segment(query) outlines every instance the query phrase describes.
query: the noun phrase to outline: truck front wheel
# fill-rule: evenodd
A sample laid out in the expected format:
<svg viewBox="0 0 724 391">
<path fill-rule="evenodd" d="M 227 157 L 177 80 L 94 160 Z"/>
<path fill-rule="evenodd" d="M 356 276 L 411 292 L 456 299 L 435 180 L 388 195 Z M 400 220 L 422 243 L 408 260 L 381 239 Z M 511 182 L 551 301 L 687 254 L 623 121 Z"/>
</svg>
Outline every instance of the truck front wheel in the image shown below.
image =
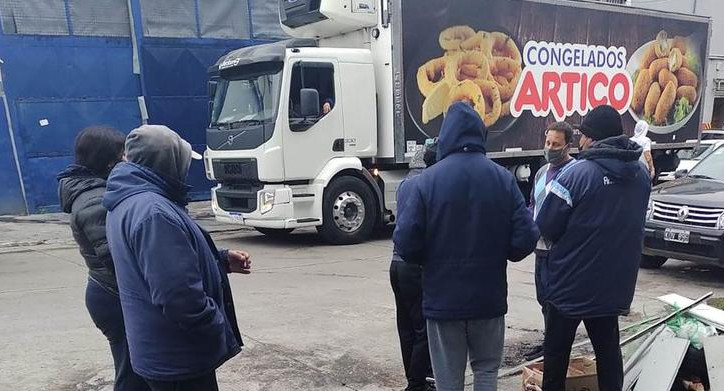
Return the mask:
<svg viewBox="0 0 724 391">
<path fill-rule="evenodd" d="M 317 230 L 324 240 L 333 244 L 343 245 L 359 243 L 364 241 L 372 234 L 377 218 L 377 205 L 372 191 L 362 180 L 355 177 L 347 176 L 335 179 L 325 190 L 323 201 L 323 223 Z"/>
</svg>

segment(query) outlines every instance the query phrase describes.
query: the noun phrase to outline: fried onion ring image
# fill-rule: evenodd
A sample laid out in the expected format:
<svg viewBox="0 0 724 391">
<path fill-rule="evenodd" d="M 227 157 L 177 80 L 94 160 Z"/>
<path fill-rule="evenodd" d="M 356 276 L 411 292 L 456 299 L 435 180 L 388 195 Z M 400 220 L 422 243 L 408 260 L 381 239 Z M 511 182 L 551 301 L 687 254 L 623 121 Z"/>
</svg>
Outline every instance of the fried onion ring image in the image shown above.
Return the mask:
<svg viewBox="0 0 724 391">
<path fill-rule="evenodd" d="M 513 59 L 506 57 L 493 57 L 490 69 L 494 79 L 500 90 L 501 101 L 506 101 L 510 100 L 514 93 L 522 71 L 521 65 Z"/>
<path fill-rule="evenodd" d="M 501 107 L 501 118 L 504 117 L 509 116 L 511 115 L 510 110 L 510 101 L 506 101 L 508 102 L 504 102 Z"/>
<path fill-rule="evenodd" d="M 653 115 L 656 109 L 657 104 L 661 96 L 662 89 L 658 83 L 652 83 L 646 98 L 644 106 L 644 118 L 652 118 Z"/>
<path fill-rule="evenodd" d="M 464 41 L 460 43 L 460 48 L 465 51 L 478 51 L 489 57 L 493 56 L 492 55 L 493 45 L 493 40 L 490 33 L 483 31 L 479 31 L 473 36 Z"/>
<path fill-rule="evenodd" d="M 653 117 L 654 123 L 657 125 L 665 125 L 667 120 L 668 115 L 675 102 L 677 90 L 673 82 L 669 82 L 664 89 L 661 94 L 661 96 L 656 106 Z"/>
<path fill-rule="evenodd" d="M 654 47 L 656 54 L 658 58 L 664 58 L 669 56 L 670 51 L 671 47 L 668 39 L 668 35 L 666 31 L 662 30 L 657 34 L 656 39 L 654 43 Z"/>
<path fill-rule="evenodd" d="M 688 46 L 686 38 L 681 36 L 675 36 L 673 39 L 671 46 L 679 50 L 681 54 L 686 55 Z"/>
<path fill-rule="evenodd" d="M 478 85 L 472 81 L 466 80 L 455 84 L 451 89 L 448 97 L 448 101 L 445 108 L 445 114 L 452 104 L 458 101 L 462 101 L 471 104 L 476 112 L 480 115 L 481 119 L 485 117 L 485 101 L 481 91 Z"/>
<path fill-rule="evenodd" d="M 668 59 L 668 68 L 671 72 L 675 72 L 680 69 L 683 63 L 684 58 L 682 53 L 679 48 L 673 48 L 670 52 Z"/>
<path fill-rule="evenodd" d="M 651 71 L 644 69 L 640 70 L 634 86 L 633 96 L 631 106 L 635 112 L 640 112 L 643 108 L 647 94 L 652 83 Z"/>
<path fill-rule="evenodd" d="M 517 46 L 513 40 L 507 34 L 499 32 L 492 32 L 490 36 L 493 42 L 492 49 L 492 56 L 497 57 L 507 57 L 513 59 L 516 63 L 521 64 L 521 55 L 519 50 Z"/>
<path fill-rule="evenodd" d="M 681 68 L 675 72 L 677 78 L 680 85 L 685 86 L 691 86 L 695 88 L 698 86 L 698 78 L 696 74 L 687 68 Z"/>
<path fill-rule="evenodd" d="M 460 44 L 476 34 L 475 30 L 468 26 L 461 25 L 459 26 L 452 26 L 442 31 L 439 36 L 439 43 L 442 49 L 450 51 L 457 51 L 461 49 Z"/>
<path fill-rule="evenodd" d="M 692 86 L 685 85 L 685 86 L 678 87 L 676 94 L 676 99 L 679 99 L 683 97 L 688 99 L 688 100 L 692 105 L 696 102 L 697 94 L 696 88 Z"/>
<path fill-rule="evenodd" d="M 654 61 L 653 61 L 649 67 L 650 74 L 652 78 L 653 81 L 657 80 L 657 78 L 661 69 L 668 68 L 668 58 L 659 58 Z"/>
<path fill-rule="evenodd" d="M 652 45 L 648 45 L 642 58 L 643 58 L 642 63 L 641 61 L 640 69 L 646 69 L 650 67 L 651 63 L 657 59 L 653 43 Z"/>
<path fill-rule="evenodd" d="M 502 106 L 501 96 L 496 82 L 485 80 L 475 81 L 482 93 L 485 101 L 485 116 L 483 117 L 483 121 L 486 127 L 490 127 L 496 123 L 500 117 Z"/>
<path fill-rule="evenodd" d="M 423 96 L 427 97 L 438 84 L 444 81 L 445 77 L 445 69 L 447 62 L 447 58 L 442 57 L 431 60 L 427 62 L 418 69 L 417 78 L 418 87 Z"/>
<path fill-rule="evenodd" d="M 445 76 L 448 81 L 453 84 L 464 80 L 491 79 L 490 66 L 487 58 L 482 52 L 472 51 L 467 52 L 461 52 L 454 56 L 446 56 Z"/>
<path fill-rule="evenodd" d="M 658 82 L 663 90 L 669 82 L 673 82 L 676 88 L 677 86 L 678 88 L 678 81 L 676 77 L 668 68 L 663 68 L 659 73 L 658 78 Z"/>
</svg>

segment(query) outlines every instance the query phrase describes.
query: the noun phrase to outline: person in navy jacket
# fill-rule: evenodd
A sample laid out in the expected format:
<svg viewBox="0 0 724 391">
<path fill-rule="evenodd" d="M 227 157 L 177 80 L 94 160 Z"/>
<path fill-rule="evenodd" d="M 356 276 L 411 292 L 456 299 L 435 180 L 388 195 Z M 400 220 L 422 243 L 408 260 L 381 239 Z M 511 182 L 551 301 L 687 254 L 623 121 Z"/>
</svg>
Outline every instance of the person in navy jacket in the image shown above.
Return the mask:
<svg viewBox="0 0 724 391">
<path fill-rule="evenodd" d="M 552 243 L 544 268 L 546 274 L 544 365 L 543 391 L 559 391 L 564 389 L 571 348 L 578 325 L 584 323 L 596 353 L 599 390 L 604 391 L 621 391 L 623 379 L 622 358 L 619 343 L 618 317 L 628 311 L 634 294 L 643 241 L 645 216 L 651 187 L 649 173 L 639 161 L 643 149 L 623 134 L 620 114 L 610 106 L 598 106 L 586 116 L 579 128 L 582 133 L 579 160 L 568 165 L 551 184 L 550 191 L 537 214 L 536 221 L 543 238 Z"/>
<path fill-rule="evenodd" d="M 243 345 L 237 324 L 227 272 L 250 273 L 249 254 L 238 251 L 217 250 L 208 233 L 193 221 L 185 209 L 187 192 L 190 188 L 185 182 L 194 153 L 189 144 L 167 127 L 145 125 L 131 132 L 126 139 L 125 150 L 127 162 L 118 163 L 109 177 L 103 203 L 108 210 L 106 229 L 108 241 L 114 261 L 132 365 L 134 371 L 143 377 L 154 391 L 177 390 L 218 390 L 215 369 L 238 353 Z"/>
<path fill-rule="evenodd" d="M 398 217 L 394 237 L 395 249 L 404 261 L 421 264 L 423 272 L 423 311 L 427 320 L 429 345 L 435 379 L 438 390 L 463 390 L 465 369 L 469 355 L 475 378 L 475 390 L 495 390 L 501 361 L 504 336 L 504 316 L 507 311 L 507 261 L 521 261 L 534 250 L 539 234 L 513 175 L 486 157 L 485 148 L 486 130 L 480 117 L 467 103 L 457 102 L 450 107 L 442 126 L 438 141 L 438 162 L 414 178 L 404 181 L 398 193 Z"/>
</svg>

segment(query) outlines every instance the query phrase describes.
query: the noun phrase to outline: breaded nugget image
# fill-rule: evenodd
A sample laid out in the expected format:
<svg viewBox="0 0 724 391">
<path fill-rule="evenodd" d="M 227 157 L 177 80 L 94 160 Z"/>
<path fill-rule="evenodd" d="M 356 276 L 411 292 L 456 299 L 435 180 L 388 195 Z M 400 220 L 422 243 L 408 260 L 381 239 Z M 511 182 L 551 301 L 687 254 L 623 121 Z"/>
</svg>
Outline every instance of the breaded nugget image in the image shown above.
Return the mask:
<svg viewBox="0 0 724 391">
<path fill-rule="evenodd" d="M 657 125 L 665 125 L 667 121 L 668 114 L 673 106 L 676 98 L 676 92 L 677 90 L 673 82 L 669 82 L 664 89 L 658 102 L 653 116 L 654 123 Z"/>
</svg>

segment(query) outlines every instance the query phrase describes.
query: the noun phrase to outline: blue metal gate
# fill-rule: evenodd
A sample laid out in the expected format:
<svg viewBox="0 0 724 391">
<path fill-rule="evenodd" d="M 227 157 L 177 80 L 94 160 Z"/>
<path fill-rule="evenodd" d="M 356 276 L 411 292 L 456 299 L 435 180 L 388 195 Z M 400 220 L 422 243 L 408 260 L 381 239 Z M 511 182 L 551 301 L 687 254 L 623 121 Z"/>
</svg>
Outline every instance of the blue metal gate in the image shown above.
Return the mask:
<svg viewBox="0 0 724 391">
<path fill-rule="evenodd" d="M 143 123 L 164 124 L 177 131 L 200 152 L 205 148 L 204 131 L 208 120 L 206 91 L 207 69 L 224 53 L 232 49 L 265 41 L 282 35 L 278 25 L 275 1 L 256 0 L 251 4 L 245 0 L 3 0 L 0 4 L 1 31 L 0 36 L 0 54 L 10 115 L 16 137 L 16 143 L 25 192 L 25 202 L 0 209 L 0 213 L 23 213 L 26 203 L 29 213 L 58 210 L 56 174 L 72 161 L 74 138 L 82 128 L 96 124 L 111 125 L 126 133 Z M 194 162 L 189 179 L 194 199 L 208 199 L 211 184 L 206 180 L 202 165 Z M 5 176 L 13 170 L 5 170 L 5 132 L 0 120 L 0 168 Z"/>
</svg>

